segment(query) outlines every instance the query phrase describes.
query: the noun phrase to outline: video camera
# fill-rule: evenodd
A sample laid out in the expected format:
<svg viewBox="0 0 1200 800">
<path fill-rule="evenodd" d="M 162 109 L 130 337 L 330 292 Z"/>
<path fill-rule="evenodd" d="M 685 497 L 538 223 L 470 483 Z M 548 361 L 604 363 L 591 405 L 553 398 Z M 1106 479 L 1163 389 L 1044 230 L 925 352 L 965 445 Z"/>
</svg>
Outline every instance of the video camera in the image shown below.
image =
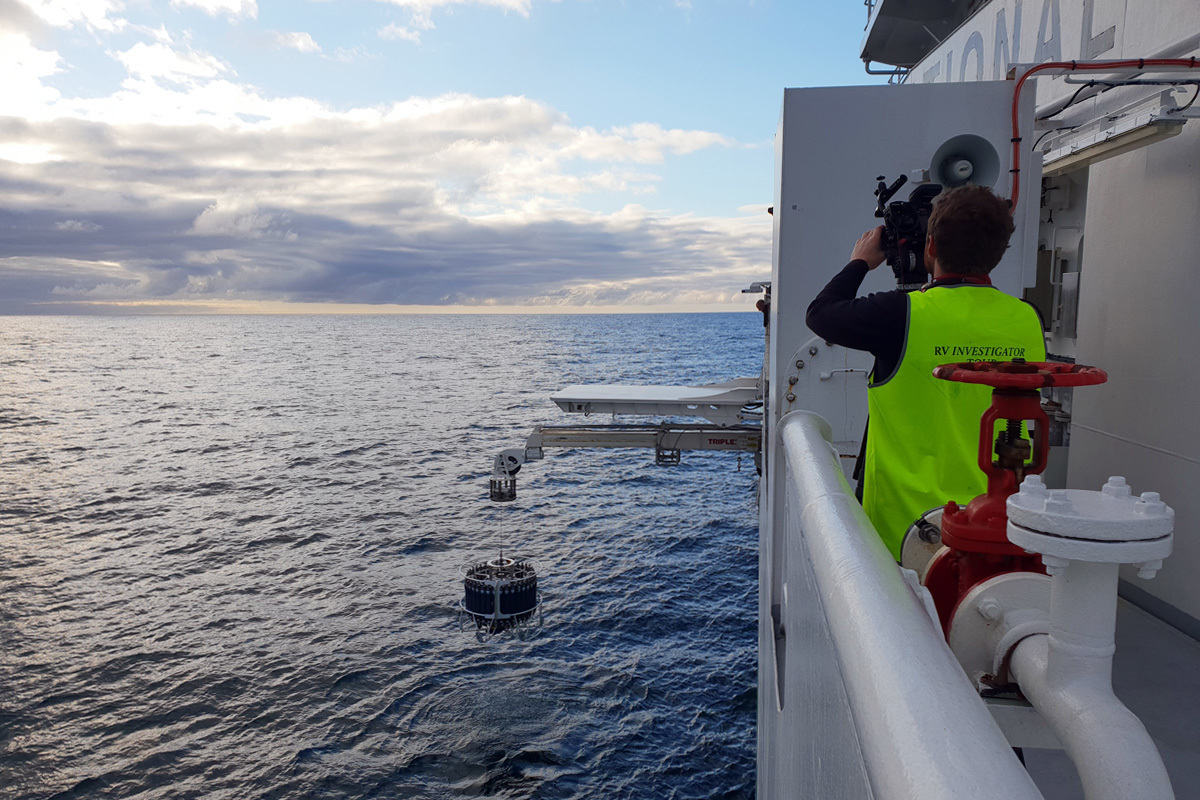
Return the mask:
<svg viewBox="0 0 1200 800">
<path fill-rule="evenodd" d="M 924 263 L 925 242 L 927 234 L 928 220 L 932 210 L 932 201 L 944 188 L 939 184 L 926 183 L 916 186 L 906 201 L 889 201 L 907 181 L 907 176 L 902 175 L 888 187 L 883 176 L 877 177 L 878 185 L 874 193 L 877 198 L 876 217 L 883 220 L 883 246 L 887 262 L 891 268 L 901 289 L 912 290 L 924 284 L 928 277 Z"/>
</svg>

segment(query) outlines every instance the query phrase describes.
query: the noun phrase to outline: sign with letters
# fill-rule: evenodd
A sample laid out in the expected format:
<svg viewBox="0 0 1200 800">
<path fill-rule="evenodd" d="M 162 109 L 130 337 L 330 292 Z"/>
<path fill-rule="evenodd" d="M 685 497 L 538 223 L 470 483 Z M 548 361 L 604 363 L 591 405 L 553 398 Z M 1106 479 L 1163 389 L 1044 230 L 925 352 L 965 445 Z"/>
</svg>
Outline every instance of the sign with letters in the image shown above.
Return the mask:
<svg viewBox="0 0 1200 800">
<path fill-rule="evenodd" d="M 992 0 L 910 70 L 908 81 L 914 83 L 959 82 L 1005 79 L 1009 64 L 1084 59 L 1118 58 L 1126 4 L 1106 0 Z M 1046 88 L 1039 92 L 1039 103 L 1052 101 L 1061 93 L 1075 90 L 1057 82 L 1049 95 Z"/>
</svg>

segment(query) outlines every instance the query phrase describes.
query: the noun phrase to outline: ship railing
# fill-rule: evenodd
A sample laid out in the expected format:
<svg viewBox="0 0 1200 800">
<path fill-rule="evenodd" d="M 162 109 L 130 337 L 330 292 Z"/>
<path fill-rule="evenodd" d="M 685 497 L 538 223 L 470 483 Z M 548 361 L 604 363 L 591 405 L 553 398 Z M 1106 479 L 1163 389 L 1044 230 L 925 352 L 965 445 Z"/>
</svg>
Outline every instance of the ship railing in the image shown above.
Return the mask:
<svg viewBox="0 0 1200 800">
<path fill-rule="evenodd" d="M 844 760 L 846 748 L 857 749 L 863 770 L 845 770 L 833 781 L 864 780 L 874 798 L 975 798 L 1038 798 L 1042 797 L 946 643 L 913 572 L 901 570 L 884 545 L 851 490 L 833 446 L 830 425 L 816 413 L 797 411 L 784 416 L 779 425 L 787 476 L 786 555 L 774 553 L 774 584 L 784 583 L 783 606 L 806 605 L 805 613 L 793 615 L 790 608 L 771 607 L 776 623 L 775 647 L 787 647 L 789 616 L 802 625 L 823 616 L 833 656 L 829 660 L 844 688 L 846 729 L 835 758 Z M 796 746 L 795 759 L 814 763 L 799 764 L 784 783 L 828 793 L 829 752 L 811 744 Z M 814 655 L 801 649 L 790 656 L 812 667 Z M 797 684 L 812 684 L 814 676 L 792 673 Z M 802 686 L 786 702 L 804 701 Z M 793 641 L 792 647 L 806 648 L 806 642 Z"/>
</svg>

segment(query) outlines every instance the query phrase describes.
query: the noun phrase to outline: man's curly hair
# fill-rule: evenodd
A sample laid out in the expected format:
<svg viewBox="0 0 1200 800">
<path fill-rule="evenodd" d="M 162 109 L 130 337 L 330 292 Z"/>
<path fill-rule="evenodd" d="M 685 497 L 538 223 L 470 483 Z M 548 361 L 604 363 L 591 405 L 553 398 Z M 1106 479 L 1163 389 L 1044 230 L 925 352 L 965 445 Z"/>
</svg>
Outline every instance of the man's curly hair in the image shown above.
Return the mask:
<svg viewBox="0 0 1200 800">
<path fill-rule="evenodd" d="M 1000 197 L 984 186 L 964 185 L 944 192 L 936 199 L 928 223 L 928 235 L 935 243 L 938 261 L 943 271 L 969 275 L 985 276 L 997 265 L 1003 256 L 1014 228 L 1009 201 Z"/>
</svg>

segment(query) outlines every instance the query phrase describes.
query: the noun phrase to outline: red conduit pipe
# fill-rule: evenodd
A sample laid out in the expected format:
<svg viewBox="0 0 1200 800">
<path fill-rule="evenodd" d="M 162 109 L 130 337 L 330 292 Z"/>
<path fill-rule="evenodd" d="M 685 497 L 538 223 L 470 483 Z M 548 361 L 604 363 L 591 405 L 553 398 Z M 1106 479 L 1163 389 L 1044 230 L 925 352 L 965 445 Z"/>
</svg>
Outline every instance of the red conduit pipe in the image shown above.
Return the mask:
<svg viewBox="0 0 1200 800">
<path fill-rule="evenodd" d="M 1020 151 L 1021 138 L 1018 118 L 1019 98 L 1025 82 L 1037 72 L 1055 69 L 1070 71 L 1112 71 L 1118 69 L 1136 69 L 1141 70 L 1147 67 L 1165 67 L 1200 68 L 1200 63 L 1195 56 L 1189 58 L 1171 59 L 1129 59 L 1102 61 L 1078 61 L 1048 62 L 1034 66 L 1022 74 L 1015 86 L 1012 107 L 1012 171 L 1012 186 L 1010 202 L 1011 210 L 1015 213 L 1019 195 Z"/>
</svg>

